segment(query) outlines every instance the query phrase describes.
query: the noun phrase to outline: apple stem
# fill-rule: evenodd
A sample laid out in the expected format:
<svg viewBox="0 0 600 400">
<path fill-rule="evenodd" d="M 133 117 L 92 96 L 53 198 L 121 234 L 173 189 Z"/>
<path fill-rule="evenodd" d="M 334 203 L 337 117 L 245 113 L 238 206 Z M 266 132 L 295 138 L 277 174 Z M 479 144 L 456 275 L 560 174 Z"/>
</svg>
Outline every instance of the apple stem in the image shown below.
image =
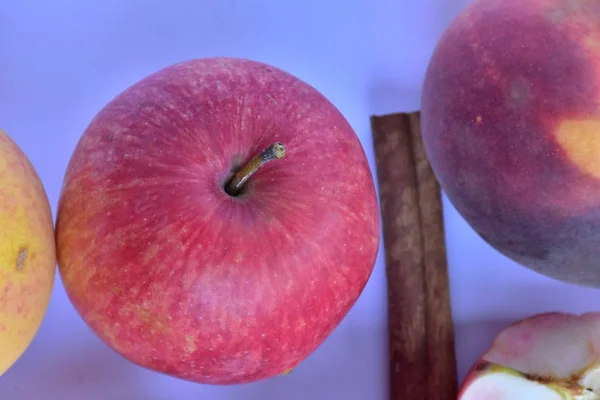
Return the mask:
<svg viewBox="0 0 600 400">
<path fill-rule="evenodd" d="M 279 142 L 276 142 L 265 149 L 260 153 L 254 157 L 238 172 L 234 176 L 225 186 L 225 192 L 231 196 L 236 196 L 240 194 L 244 185 L 250 177 L 264 165 L 273 160 L 285 158 L 285 146 Z"/>
</svg>

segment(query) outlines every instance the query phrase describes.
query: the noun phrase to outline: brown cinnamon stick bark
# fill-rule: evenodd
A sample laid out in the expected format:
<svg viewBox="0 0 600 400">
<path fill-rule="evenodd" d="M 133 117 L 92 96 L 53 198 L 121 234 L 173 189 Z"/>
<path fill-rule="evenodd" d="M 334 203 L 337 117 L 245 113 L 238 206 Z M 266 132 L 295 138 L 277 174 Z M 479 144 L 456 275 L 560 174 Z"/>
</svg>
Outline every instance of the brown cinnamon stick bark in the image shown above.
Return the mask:
<svg viewBox="0 0 600 400">
<path fill-rule="evenodd" d="M 420 209 L 421 227 L 423 234 L 424 272 L 426 279 L 426 303 L 429 375 L 428 379 L 430 390 L 428 399 L 455 399 L 457 395 L 457 378 L 454 336 L 454 330 L 450 304 L 450 296 L 441 192 L 440 187 L 426 156 L 422 139 L 420 125 L 420 112 L 408 113 L 411 129 L 413 149 L 416 166 Z"/>
<path fill-rule="evenodd" d="M 427 386 L 427 343 L 425 299 L 425 280 L 423 264 L 422 233 L 420 224 L 418 192 L 416 182 L 416 170 L 413 156 L 409 121 L 403 113 L 379 117 L 372 117 L 372 124 L 374 147 L 377 169 L 388 287 L 388 313 L 390 356 L 391 399 L 423 399 Z"/>
<path fill-rule="evenodd" d="M 455 400 L 457 395 L 457 378 L 454 345 L 454 333 L 451 313 L 440 189 L 425 154 L 420 133 L 420 112 L 374 116 L 371 119 L 378 179 L 388 285 L 388 300 L 390 347 L 390 399 L 397 400 L 413 398 L 443 400 Z"/>
</svg>

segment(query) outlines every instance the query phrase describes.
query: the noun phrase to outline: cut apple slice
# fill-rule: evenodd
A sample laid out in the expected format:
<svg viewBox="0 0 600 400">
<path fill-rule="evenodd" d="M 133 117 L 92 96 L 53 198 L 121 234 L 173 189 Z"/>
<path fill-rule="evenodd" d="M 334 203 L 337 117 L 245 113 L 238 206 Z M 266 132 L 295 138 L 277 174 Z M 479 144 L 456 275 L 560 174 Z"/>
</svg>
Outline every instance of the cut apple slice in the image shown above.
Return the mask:
<svg viewBox="0 0 600 400">
<path fill-rule="evenodd" d="M 489 348 L 474 365 L 461 386 L 459 400 L 465 400 L 600 400 L 600 313 L 590 313 L 579 315 L 564 313 L 544 313 L 522 320 L 503 329 L 494 340 Z"/>
<path fill-rule="evenodd" d="M 460 398 L 462 400 L 499 400 L 503 399 L 520 400 L 600 400 L 600 395 L 596 393 L 590 388 L 586 386 L 584 380 L 579 381 L 556 379 L 552 377 L 542 377 L 525 373 L 497 364 L 482 360 L 473 371 L 475 377 L 466 388 Z"/>
</svg>

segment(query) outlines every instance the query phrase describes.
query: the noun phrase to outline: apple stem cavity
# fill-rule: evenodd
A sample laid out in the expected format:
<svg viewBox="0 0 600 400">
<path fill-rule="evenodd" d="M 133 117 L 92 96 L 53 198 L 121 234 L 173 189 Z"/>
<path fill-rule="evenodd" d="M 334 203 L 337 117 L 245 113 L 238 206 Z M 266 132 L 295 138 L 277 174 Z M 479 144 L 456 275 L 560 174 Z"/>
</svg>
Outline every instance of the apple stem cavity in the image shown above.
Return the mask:
<svg viewBox="0 0 600 400">
<path fill-rule="evenodd" d="M 276 142 L 265 149 L 259 154 L 254 157 L 236 173 L 233 177 L 225 186 L 225 192 L 229 195 L 234 197 L 239 195 L 243 191 L 244 185 L 252 175 L 268 162 L 278 159 L 284 159 L 286 150 L 284 146 L 281 142 Z"/>
</svg>

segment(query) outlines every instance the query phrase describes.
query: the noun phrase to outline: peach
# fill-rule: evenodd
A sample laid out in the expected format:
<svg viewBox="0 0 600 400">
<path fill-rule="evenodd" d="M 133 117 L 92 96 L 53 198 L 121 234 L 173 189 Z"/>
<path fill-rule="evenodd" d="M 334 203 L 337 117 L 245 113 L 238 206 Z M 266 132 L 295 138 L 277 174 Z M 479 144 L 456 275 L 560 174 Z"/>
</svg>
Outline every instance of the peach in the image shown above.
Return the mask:
<svg viewBox="0 0 600 400">
<path fill-rule="evenodd" d="M 479 235 L 497 250 L 522 265 L 554 279 L 600 288 L 600 2 L 581 0 L 475 0 L 452 22 L 438 42 L 426 73 L 422 97 L 422 127 L 426 152 L 440 184 L 456 209 Z"/>
</svg>

